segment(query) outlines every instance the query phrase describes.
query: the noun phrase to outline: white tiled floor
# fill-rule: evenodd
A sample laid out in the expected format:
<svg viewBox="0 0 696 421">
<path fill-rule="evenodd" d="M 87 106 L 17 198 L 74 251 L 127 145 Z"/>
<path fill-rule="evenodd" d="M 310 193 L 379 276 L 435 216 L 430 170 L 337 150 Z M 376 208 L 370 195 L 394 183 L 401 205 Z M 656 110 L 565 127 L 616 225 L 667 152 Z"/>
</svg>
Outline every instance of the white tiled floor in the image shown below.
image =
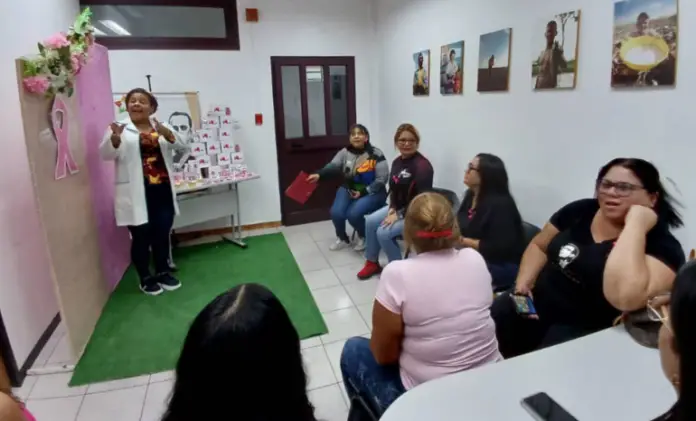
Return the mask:
<svg viewBox="0 0 696 421">
<path fill-rule="evenodd" d="M 316 409 L 316 418 L 326 421 L 346 421 L 348 412 L 347 399 L 341 379 L 339 363 L 341 351 L 346 340 L 353 336 L 369 336 L 371 329 L 371 307 L 378 280 L 359 282 L 355 275 L 362 268 L 363 257 L 349 249 L 336 252 L 328 252 L 328 246 L 334 239 L 334 231 L 330 221 L 301 226 L 282 229 L 290 248 L 294 255 L 328 327 L 329 333 L 320 337 L 303 340 L 302 345 L 305 367 L 309 380 L 309 396 Z M 66 386 L 72 373 L 28 377 L 23 387 L 15 391 L 40 421 L 159 421 L 165 407 L 173 382 L 173 372 L 165 372 L 75 388 Z M 71 362 L 64 329 L 60 326 L 37 360 L 37 367 Z"/>
</svg>

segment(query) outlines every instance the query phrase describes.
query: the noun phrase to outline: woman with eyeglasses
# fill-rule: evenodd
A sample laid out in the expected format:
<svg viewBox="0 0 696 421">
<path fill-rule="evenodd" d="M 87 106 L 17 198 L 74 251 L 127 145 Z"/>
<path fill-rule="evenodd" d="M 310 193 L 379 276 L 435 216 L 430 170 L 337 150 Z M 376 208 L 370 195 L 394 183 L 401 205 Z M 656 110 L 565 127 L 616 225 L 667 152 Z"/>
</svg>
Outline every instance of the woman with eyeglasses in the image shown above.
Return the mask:
<svg viewBox="0 0 696 421">
<path fill-rule="evenodd" d="M 508 358 L 577 338 L 609 327 L 621 313 L 643 308 L 648 299 L 671 288 L 676 272 L 686 260 L 681 245 L 669 230 L 683 225 L 681 217 L 675 209 L 674 201 L 661 183 L 659 173 L 653 164 L 639 158 L 616 158 L 600 169 L 597 177 L 595 198 L 572 202 L 556 212 L 527 248 L 522 259 L 513 295 L 506 293 L 497 297 L 492 307 L 501 353 Z M 513 298 L 530 297 L 536 310 L 533 314 L 519 313 Z"/>
<path fill-rule="evenodd" d="M 649 314 L 653 320 L 662 321 L 663 325 L 660 330 L 658 341 L 663 372 L 675 389 L 678 395 L 677 402 L 668 412 L 653 421 L 686 421 L 696 420 L 696 338 L 693 334 L 696 330 L 696 262 L 692 261 L 680 269 L 675 279 L 671 294 L 657 297 L 649 302 Z"/>
<path fill-rule="evenodd" d="M 492 277 L 493 288 L 497 291 L 507 289 L 514 285 L 521 257 L 525 247 L 522 219 L 513 197 L 510 192 L 507 172 L 503 161 L 497 156 L 481 152 L 469 163 L 463 182 L 468 188 L 457 216 L 461 232 L 460 246 L 476 249 L 485 259 Z"/>
<path fill-rule="evenodd" d="M 419 194 L 432 189 L 434 172 L 431 162 L 418 151 L 420 140 L 419 133 L 413 125 L 407 123 L 399 126 L 396 131 L 394 138 L 394 143 L 399 152 L 399 156 L 392 163 L 389 181 L 388 205 L 374 212 L 366 217 L 366 245 L 365 254 L 366 262 L 363 268 L 357 275 L 358 279 L 365 280 L 380 273 L 382 268 L 379 262 L 379 253 L 383 249 L 388 258 L 389 262 L 402 259 L 401 250 L 396 240 L 402 236 L 404 215 L 411 200 Z"/>
</svg>

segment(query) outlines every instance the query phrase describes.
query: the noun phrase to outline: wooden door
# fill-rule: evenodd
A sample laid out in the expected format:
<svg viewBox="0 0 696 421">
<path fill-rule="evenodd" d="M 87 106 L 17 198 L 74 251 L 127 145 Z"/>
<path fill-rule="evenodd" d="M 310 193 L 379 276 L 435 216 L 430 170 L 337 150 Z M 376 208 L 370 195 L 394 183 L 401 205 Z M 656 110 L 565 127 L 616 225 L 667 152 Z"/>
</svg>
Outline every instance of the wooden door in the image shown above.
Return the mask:
<svg viewBox="0 0 696 421">
<path fill-rule="evenodd" d="M 330 208 L 341 180 L 319 182 L 319 186 L 307 203 L 301 205 L 284 196 L 284 192 L 302 170 L 310 175 L 329 162 L 336 152 L 348 144 L 348 128 L 356 122 L 354 57 L 271 57 L 275 126 L 282 219 L 283 225 L 293 225 L 329 219 Z"/>
</svg>

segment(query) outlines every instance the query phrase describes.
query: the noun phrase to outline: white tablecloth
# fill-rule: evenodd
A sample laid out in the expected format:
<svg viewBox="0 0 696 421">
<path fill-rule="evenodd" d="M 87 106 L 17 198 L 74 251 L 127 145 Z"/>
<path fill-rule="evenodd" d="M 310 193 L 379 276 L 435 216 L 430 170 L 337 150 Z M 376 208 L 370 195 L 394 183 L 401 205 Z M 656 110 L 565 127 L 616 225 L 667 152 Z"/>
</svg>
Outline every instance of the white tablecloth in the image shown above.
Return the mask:
<svg viewBox="0 0 696 421">
<path fill-rule="evenodd" d="M 658 351 L 643 347 L 632 340 L 623 327 L 619 326 L 574 341 L 516 358 L 449 376 L 420 385 L 399 398 L 385 413 L 380 421 L 502 421 L 533 420 L 519 403 L 523 398 L 539 392 L 546 392 L 580 421 L 648 421 L 667 411 L 675 403 L 676 395 L 670 384 L 662 374 Z"/>
</svg>

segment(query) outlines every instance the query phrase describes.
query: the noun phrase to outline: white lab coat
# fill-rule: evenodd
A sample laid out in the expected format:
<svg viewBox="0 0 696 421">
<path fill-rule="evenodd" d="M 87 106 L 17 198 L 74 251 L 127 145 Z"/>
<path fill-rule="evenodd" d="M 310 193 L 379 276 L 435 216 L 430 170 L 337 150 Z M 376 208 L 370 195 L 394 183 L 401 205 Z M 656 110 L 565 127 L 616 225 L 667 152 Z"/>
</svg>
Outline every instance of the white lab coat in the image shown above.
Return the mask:
<svg viewBox="0 0 696 421">
<path fill-rule="evenodd" d="M 148 222 L 148 217 L 142 159 L 140 149 L 140 136 L 138 130 L 129 118 L 117 122 L 125 125 L 121 138 L 122 142 L 119 148 L 114 148 L 110 139 L 112 132 L 111 127 L 108 128 L 100 145 L 100 154 L 104 160 L 114 160 L 116 176 L 115 181 L 115 214 L 117 226 L 138 226 Z M 173 151 L 189 147 L 169 124 L 161 123 L 171 130 L 176 139 L 174 143 L 170 143 L 162 136 L 158 137 L 167 172 L 171 175 L 173 171 Z M 175 188 L 172 182 L 171 187 L 175 214 L 180 214 L 176 198 Z"/>
</svg>

